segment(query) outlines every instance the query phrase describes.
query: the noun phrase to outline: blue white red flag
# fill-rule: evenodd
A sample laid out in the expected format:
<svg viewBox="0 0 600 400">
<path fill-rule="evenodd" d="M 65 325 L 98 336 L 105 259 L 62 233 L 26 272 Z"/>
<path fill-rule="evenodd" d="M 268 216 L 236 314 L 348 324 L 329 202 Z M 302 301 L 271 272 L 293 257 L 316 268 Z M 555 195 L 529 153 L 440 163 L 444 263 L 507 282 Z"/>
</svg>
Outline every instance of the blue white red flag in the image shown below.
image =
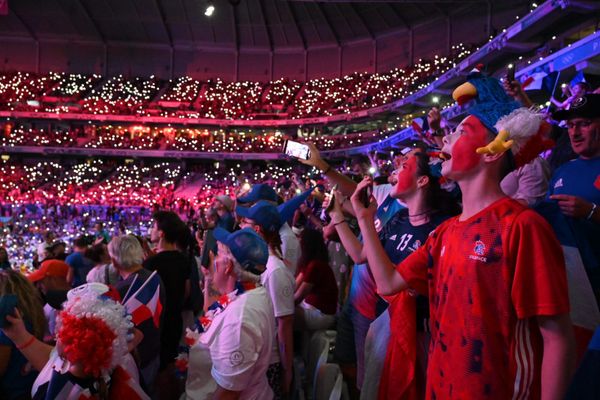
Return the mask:
<svg viewBox="0 0 600 400">
<path fill-rule="evenodd" d="M 160 322 L 160 317 L 162 312 L 163 306 L 160 299 L 160 279 L 155 270 L 150 277 L 144 282 L 138 282 L 137 278 L 132 284 L 132 286 L 123 300 L 123 304 L 127 310 L 132 316 L 132 321 L 136 326 L 148 319 L 152 318 L 155 326 L 158 327 Z"/>
</svg>

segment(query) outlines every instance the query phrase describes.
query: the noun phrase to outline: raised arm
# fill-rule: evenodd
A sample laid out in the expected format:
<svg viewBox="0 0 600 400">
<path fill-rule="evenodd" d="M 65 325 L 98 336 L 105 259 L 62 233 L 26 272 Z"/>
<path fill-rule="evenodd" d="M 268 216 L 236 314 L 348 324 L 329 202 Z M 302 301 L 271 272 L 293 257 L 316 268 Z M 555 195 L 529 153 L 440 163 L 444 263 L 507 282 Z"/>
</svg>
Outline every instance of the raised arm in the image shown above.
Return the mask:
<svg viewBox="0 0 600 400">
<path fill-rule="evenodd" d="M 310 150 L 310 155 L 309 159 L 305 160 L 300 159 L 299 161 L 304 164 L 310 166 L 320 169 L 324 177 L 328 179 L 333 184 L 337 184 L 339 189 L 344 195 L 349 196 L 353 193 L 356 187 L 356 183 L 349 178 L 340 173 L 331 167 L 321 156 L 319 151 L 313 143 L 306 143 Z"/>
<path fill-rule="evenodd" d="M 42 342 L 28 332 L 23 321 L 21 314 L 18 309 L 15 309 L 15 315 L 6 315 L 6 318 L 10 325 L 7 325 L 2 329 L 5 335 L 12 340 L 16 347 L 37 371 L 41 371 L 48 361 L 53 347 Z"/>
<path fill-rule="evenodd" d="M 355 192 L 351 197 L 351 201 L 355 211 L 363 238 L 363 245 L 365 249 L 365 253 L 379 293 L 383 295 L 392 295 L 408 288 L 407 283 L 386 254 L 377 234 L 374 223 L 374 219 L 377 208 L 373 197 L 367 209 L 360 200 L 360 193 L 373 183 L 371 177 L 365 177 L 361 183 L 359 183 Z"/>
<path fill-rule="evenodd" d="M 333 208 L 330 212 L 333 227 L 335 228 L 342 244 L 348 254 L 354 262 L 358 264 L 365 263 L 367 260 L 363 248 L 363 246 L 350 228 L 345 218 L 344 212 L 342 210 L 342 199 L 343 195 L 340 191 L 336 191 L 334 198 L 334 204 Z"/>
</svg>

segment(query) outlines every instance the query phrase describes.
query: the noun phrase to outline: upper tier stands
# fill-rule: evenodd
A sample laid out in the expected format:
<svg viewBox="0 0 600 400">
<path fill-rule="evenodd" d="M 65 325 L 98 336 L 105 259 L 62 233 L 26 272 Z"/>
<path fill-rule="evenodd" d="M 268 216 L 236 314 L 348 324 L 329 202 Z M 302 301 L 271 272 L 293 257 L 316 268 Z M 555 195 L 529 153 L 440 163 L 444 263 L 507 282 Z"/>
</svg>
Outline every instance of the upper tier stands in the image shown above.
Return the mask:
<svg viewBox="0 0 600 400">
<path fill-rule="evenodd" d="M 472 52 L 464 45 L 453 46 L 452 54 L 430 60 L 423 60 L 411 67 L 397 68 L 386 73 L 355 73 L 339 79 L 316 79 L 304 83 L 283 79 L 265 83 L 255 82 L 241 82 L 227 83 L 220 80 L 198 81 L 187 76 L 166 82 L 155 77 L 143 78 L 126 78 L 122 76 L 104 77 L 96 75 L 87 76 L 78 74 L 52 73 L 41 75 L 25 72 L 12 72 L 0 73 L 0 111 L 21 111 L 99 115 L 120 115 L 237 120 L 278 119 L 295 119 L 346 114 L 390 103 L 425 87 Z"/>
</svg>

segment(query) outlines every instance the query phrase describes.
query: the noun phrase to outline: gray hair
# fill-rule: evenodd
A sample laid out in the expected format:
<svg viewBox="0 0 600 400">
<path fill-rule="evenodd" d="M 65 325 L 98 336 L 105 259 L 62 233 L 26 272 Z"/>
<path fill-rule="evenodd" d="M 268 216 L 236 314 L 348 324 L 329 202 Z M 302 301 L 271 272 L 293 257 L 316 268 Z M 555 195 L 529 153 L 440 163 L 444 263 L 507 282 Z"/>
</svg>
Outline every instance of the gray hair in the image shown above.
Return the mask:
<svg viewBox="0 0 600 400">
<path fill-rule="evenodd" d="M 137 238 L 131 235 L 121 235 L 123 236 L 113 237 L 108 246 L 108 250 L 109 254 L 123 269 L 127 270 L 135 266 L 142 264 L 144 256 L 143 250 Z"/>
</svg>

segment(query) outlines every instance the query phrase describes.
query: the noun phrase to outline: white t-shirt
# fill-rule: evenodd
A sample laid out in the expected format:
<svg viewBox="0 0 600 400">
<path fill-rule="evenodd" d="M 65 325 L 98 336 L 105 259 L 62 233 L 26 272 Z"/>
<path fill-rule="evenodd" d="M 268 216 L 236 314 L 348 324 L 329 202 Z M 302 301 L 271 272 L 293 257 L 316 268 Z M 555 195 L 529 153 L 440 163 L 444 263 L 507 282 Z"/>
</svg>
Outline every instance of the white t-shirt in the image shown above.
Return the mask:
<svg viewBox="0 0 600 400">
<path fill-rule="evenodd" d="M 295 280 L 291 272 L 280 258 L 270 253 L 266 266 L 266 270 L 261 275 L 261 283 L 268 292 L 273 308 L 275 318 L 293 315 L 295 311 L 294 296 L 295 284 Z M 278 341 L 276 339 L 273 344 L 273 351 L 270 365 L 280 361 Z M 277 329 L 276 322 L 273 326 L 276 335 Z"/>
<path fill-rule="evenodd" d="M 297 266 L 301 253 L 300 242 L 298 238 L 292 230 L 288 223 L 284 223 L 280 229 L 279 232 L 282 243 L 281 248 L 283 257 L 286 262 L 288 267 L 294 277 L 296 274 Z"/>
<path fill-rule="evenodd" d="M 206 376 L 206 362 L 212 363 L 211 372 L 212 379 L 222 388 L 233 391 L 241 391 L 240 400 L 263 399 L 273 399 L 273 393 L 268 383 L 266 372 L 268 368 L 274 337 L 273 327 L 275 323 L 271 303 L 265 288 L 258 287 L 241 295 L 235 300 L 220 314 L 215 317 L 208 330 L 200 336 L 199 342 L 190 350 L 188 374 L 186 385 L 186 397 L 192 399 L 209 398 L 216 387 Z M 204 349 L 209 349 L 210 360 L 208 360 Z"/>
</svg>

